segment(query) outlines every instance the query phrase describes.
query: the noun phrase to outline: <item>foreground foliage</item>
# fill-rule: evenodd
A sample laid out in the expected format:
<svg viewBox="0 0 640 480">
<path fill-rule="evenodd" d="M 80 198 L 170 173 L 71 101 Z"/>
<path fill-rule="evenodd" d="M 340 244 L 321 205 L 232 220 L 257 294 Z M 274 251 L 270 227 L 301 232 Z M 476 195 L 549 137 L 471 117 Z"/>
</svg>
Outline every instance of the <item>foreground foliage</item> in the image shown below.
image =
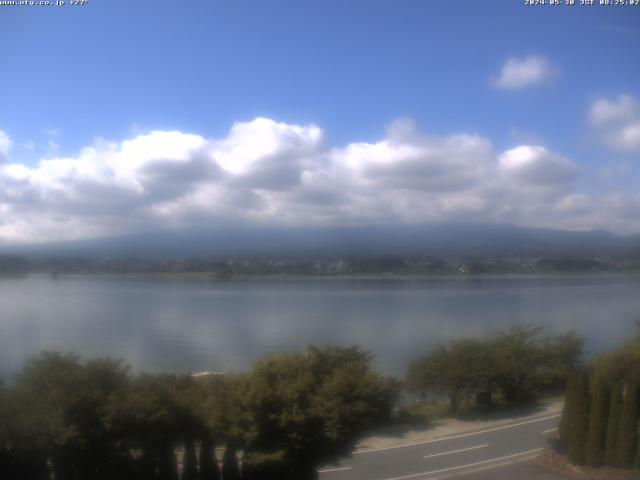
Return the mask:
<svg viewBox="0 0 640 480">
<path fill-rule="evenodd" d="M 598 467 L 605 465 L 626 468 L 640 468 L 640 338 L 627 344 L 615 351 L 599 358 L 588 367 L 582 370 L 569 382 L 561 424 L 559 449 L 567 451 L 571 463 Z"/>
<path fill-rule="evenodd" d="M 166 480 L 187 480 L 245 479 L 250 480 L 271 478 L 292 479 L 314 478 L 317 465 L 349 452 L 362 430 L 386 419 L 389 415 L 397 393 L 396 384 L 370 370 L 370 355 L 356 348 L 311 348 L 304 354 L 280 355 L 260 361 L 248 375 L 225 375 L 196 378 L 185 375 L 133 375 L 122 362 L 109 359 L 83 360 L 73 355 L 45 353 L 29 360 L 13 386 L 0 390 L 0 478 L 27 480 L 141 479 Z M 225 447 L 221 469 L 214 447 L 223 443 Z M 238 451 L 244 451 L 242 468 L 239 461 Z"/>
</svg>

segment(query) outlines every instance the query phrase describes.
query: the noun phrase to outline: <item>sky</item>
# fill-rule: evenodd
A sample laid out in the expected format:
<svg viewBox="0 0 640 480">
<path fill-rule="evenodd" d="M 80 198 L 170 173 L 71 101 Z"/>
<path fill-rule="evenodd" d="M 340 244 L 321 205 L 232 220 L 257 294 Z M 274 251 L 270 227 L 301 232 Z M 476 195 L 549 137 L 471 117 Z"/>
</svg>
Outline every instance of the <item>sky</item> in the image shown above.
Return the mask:
<svg viewBox="0 0 640 480">
<path fill-rule="evenodd" d="M 28 243 L 110 236 L 192 226 L 222 228 L 234 223 L 285 226 L 400 224 L 443 221 L 498 223 L 577 230 L 603 229 L 622 234 L 640 233 L 640 6 L 525 5 L 519 1 L 320 0 L 218 0 L 162 1 L 90 0 L 83 6 L 0 5 L 0 75 L 0 244 Z"/>
</svg>

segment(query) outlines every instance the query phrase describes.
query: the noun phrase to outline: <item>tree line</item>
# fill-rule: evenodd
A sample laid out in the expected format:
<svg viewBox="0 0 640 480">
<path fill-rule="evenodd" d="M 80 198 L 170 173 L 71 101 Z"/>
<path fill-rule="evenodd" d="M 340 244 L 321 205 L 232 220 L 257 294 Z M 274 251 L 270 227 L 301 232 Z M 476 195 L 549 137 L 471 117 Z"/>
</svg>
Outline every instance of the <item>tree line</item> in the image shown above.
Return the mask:
<svg viewBox="0 0 640 480">
<path fill-rule="evenodd" d="M 71 354 L 44 353 L 29 360 L 12 385 L 0 389 L 0 478 L 27 480 L 141 479 L 146 480 L 228 480 L 303 479 L 316 478 L 316 466 L 335 459 L 350 451 L 363 430 L 387 419 L 398 394 L 398 383 L 371 370 L 369 354 L 356 347 L 312 347 L 303 353 L 277 355 L 258 362 L 249 373 L 202 376 L 133 374 L 122 361 L 107 359 L 83 360 Z M 224 445 L 221 466 L 215 448 Z M 238 460 L 239 450 L 243 452 L 241 469 Z"/>
<path fill-rule="evenodd" d="M 147 480 L 303 480 L 316 478 L 318 466 L 332 462 L 352 451 L 363 432 L 390 420 L 402 388 L 401 382 L 373 371 L 370 354 L 359 347 L 309 347 L 304 353 L 278 354 L 257 362 L 248 373 L 198 376 L 134 373 L 123 361 L 105 358 L 83 360 L 76 355 L 46 352 L 29 359 L 11 384 L 0 388 L 0 479 L 32 480 L 138 479 Z M 556 336 L 542 336 L 540 329 L 525 324 L 492 338 L 459 340 L 437 346 L 430 354 L 410 364 L 406 386 L 416 392 L 448 395 L 454 415 L 466 400 L 490 407 L 494 401 L 523 402 L 544 391 L 562 390 L 569 373 L 579 366 L 584 341 L 574 333 Z"/>
<path fill-rule="evenodd" d="M 602 356 L 570 377 L 567 387 L 565 405 L 559 429 L 559 439 L 555 447 L 567 455 L 571 463 L 578 465 L 586 465 L 594 467 L 608 466 L 640 469 L 640 338 L 626 344 L 615 351 Z"/>
<path fill-rule="evenodd" d="M 553 336 L 541 336 L 542 328 L 529 325 L 517 325 L 494 337 L 462 339 L 440 344 L 428 355 L 411 363 L 407 375 L 407 384 L 412 391 L 425 395 L 430 394 L 449 397 L 451 413 L 457 414 L 463 403 L 471 401 L 477 406 L 491 407 L 496 400 L 511 404 L 530 401 L 541 393 L 562 392 L 567 378 L 580 364 L 585 340 L 574 332 Z"/>
</svg>

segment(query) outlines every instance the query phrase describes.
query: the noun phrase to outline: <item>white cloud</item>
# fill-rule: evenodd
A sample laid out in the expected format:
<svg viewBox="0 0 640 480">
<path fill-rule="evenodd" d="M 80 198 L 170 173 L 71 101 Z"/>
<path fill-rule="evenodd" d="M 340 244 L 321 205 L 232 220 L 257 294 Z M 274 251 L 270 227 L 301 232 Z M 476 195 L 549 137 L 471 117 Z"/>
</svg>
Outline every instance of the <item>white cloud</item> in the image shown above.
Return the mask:
<svg viewBox="0 0 640 480">
<path fill-rule="evenodd" d="M 552 66 L 548 60 L 543 57 L 537 56 L 531 56 L 521 59 L 515 58 L 511 58 L 506 61 L 497 77 L 492 79 L 492 84 L 497 88 L 514 90 L 544 83 L 551 80 L 559 75 L 559 71 L 556 67 Z"/>
<path fill-rule="evenodd" d="M 628 95 L 619 95 L 614 101 L 602 98 L 597 100 L 592 103 L 589 114 L 589 120 L 593 128 L 597 131 L 601 141 L 614 150 L 625 152 L 640 152 L 640 103 L 634 98 Z"/>
<path fill-rule="evenodd" d="M 4 131 L 0 130 L 0 162 L 4 160 L 8 157 L 9 151 L 12 146 L 12 142 L 10 138 Z"/>
<path fill-rule="evenodd" d="M 278 225 L 352 225 L 450 220 L 465 221 L 510 222 L 522 225 L 577 228 L 612 228 L 622 231 L 640 230 L 640 216 L 625 206 L 638 204 L 637 195 L 617 191 L 598 198 L 577 190 L 578 179 L 583 173 L 574 161 L 543 146 L 525 144 L 497 153 L 489 139 L 473 133 L 461 133 L 440 137 L 423 135 L 408 119 L 392 123 L 386 136 L 374 142 L 354 142 L 334 149 L 323 144 L 324 135 L 319 126 L 286 124 L 262 117 L 250 121 L 235 123 L 225 137 L 208 139 L 200 135 L 176 131 L 154 131 L 117 142 L 100 141 L 81 150 L 76 156 L 44 158 L 33 167 L 7 161 L 0 165 L 0 242 L 34 242 L 130 233 L 177 226 L 210 225 L 238 222 Z"/>
<path fill-rule="evenodd" d="M 216 162 L 238 185 L 273 190 L 285 189 L 298 183 L 301 173 L 306 169 L 313 169 L 317 160 L 317 152 L 322 147 L 323 131 L 315 125 L 302 126 L 281 123 L 265 118 L 257 118 L 250 122 L 239 122 L 234 124 L 226 138 L 211 142 L 211 154 Z"/>
<path fill-rule="evenodd" d="M 530 186 L 551 187 L 562 185 L 573 182 L 579 176 L 579 168 L 574 162 L 560 155 L 556 154 L 541 146 L 534 146 L 524 145 L 509 150 L 500 155 L 499 160 L 500 168 L 507 180 Z"/>
</svg>

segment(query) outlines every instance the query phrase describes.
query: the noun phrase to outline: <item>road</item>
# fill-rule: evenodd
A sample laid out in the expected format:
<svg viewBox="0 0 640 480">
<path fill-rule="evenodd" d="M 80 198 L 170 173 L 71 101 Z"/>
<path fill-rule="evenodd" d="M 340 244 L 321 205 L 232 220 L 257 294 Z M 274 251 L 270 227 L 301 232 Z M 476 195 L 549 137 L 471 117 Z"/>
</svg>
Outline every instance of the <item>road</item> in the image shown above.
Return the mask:
<svg viewBox="0 0 640 480">
<path fill-rule="evenodd" d="M 563 478 L 542 470 L 532 464 L 532 460 L 538 456 L 544 445 L 546 437 L 556 430 L 560 414 L 555 414 L 537 418 L 532 418 L 478 431 L 465 433 L 419 442 L 357 451 L 336 465 L 326 466 L 319 470 L 321 480 L 433 480 L 461 476 L 470 480 L 498 479 L 541 480 Z"/>
</svg>

